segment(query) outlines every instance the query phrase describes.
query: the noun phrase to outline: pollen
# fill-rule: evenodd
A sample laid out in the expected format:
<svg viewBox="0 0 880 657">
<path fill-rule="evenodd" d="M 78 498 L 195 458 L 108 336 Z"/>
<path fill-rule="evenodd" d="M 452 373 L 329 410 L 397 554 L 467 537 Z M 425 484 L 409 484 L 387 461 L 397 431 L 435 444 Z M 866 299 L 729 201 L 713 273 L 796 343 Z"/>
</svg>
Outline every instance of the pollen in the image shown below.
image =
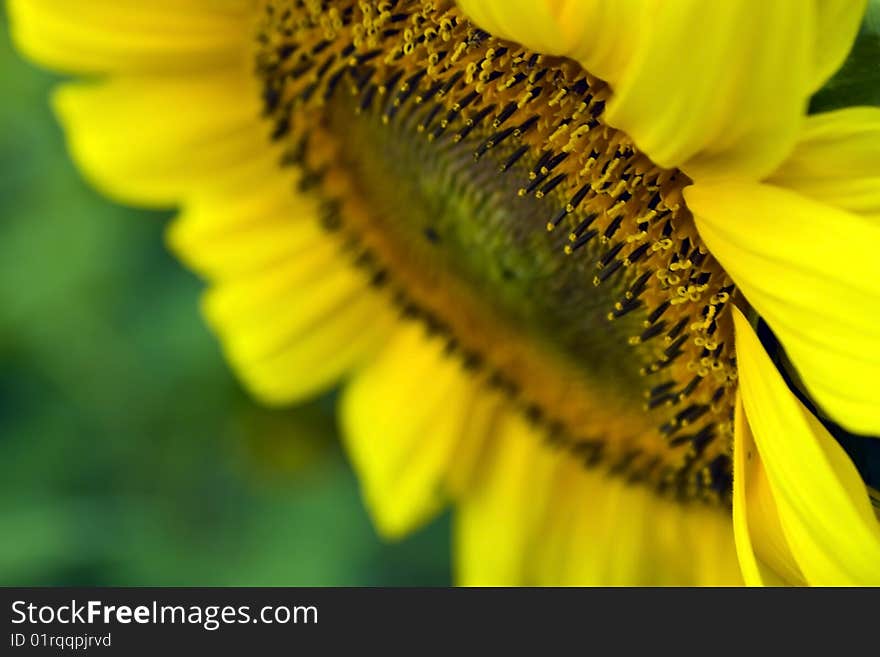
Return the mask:
<svg viewBox="0 0 880 657">
<path fill-rule="evenodd" d="M 730 306 L 738 291 L 699 238 L 681 191 L 691 182 L 681 171 L 657 167 L 625 134 L 602 121 L 611 90 L 573 61 L 540 55 L 486 33 L 467 21 L 451 2 L 419 0 L 373 1 L 264 0 L 256 32 L 255 58 L 270 139 L 278 143 L 300 193 L 316 194 L 323 202 L 325 227 L 340 241 L 340 255 L 363 269 L 367 281 L 384 289 L 405 316 L 423 321 L 429 334 L 446 341 L 449 353 L 490 389 L 502 391 L 559 446 L 584 462 L 680 498 L 730 502 L 731 450 L 736 376 Z"/>
</svg>

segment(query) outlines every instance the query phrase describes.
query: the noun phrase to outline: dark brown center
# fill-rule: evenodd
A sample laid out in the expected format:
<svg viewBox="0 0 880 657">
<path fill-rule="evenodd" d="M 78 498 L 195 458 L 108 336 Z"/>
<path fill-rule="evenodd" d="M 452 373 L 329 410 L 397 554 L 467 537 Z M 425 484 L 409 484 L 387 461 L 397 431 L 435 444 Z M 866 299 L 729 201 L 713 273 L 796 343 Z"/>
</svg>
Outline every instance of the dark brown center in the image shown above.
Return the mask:
<svg viewBox="0 0 880 657">
<path fill-rule="evenodd" d="M 265 0 L 258 25 L 256 59 L 273 139 L 286 146 L 285 164 L 304 170 L 300 192 L 321 196 L 327 226 L 374 284 L 386 287 L 403 312 L 420 317 L 476 377 L 503 390 L 554 439 L 567 444 L 578 457 L 683 496 L 727 501 L 730 490 L 730 452 L 736 372 L 728 306 L 735 287 L 700 241 L 680 191 L 690 182 L 680 171 L 658 168 L 621 132 L 602 123 L 608 88 L 571 61 L 541 56 L 490 36 L 466 21 L 451 2 L 406 1 L 325 3 Z"/>
</svg>

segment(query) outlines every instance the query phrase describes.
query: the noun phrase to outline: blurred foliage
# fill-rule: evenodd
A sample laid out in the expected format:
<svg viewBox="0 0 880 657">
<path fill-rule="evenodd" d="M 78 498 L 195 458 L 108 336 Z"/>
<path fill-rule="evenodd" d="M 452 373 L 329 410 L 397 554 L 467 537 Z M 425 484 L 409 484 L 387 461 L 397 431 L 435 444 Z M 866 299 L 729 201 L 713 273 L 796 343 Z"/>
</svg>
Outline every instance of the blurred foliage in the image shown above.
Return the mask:
<svg viewBox="0 0 880 657">
<path fill-rule="evenodd" d="M 47 106 L 50 89 L 57 80 L 21 61 L 10 48 L 5 22 L 0 26 L 0 358 L 0 585 L 441 585 L 450 582 L 448 519 L 397 545 L 387 545 L 377 539 L 362 505 L 354 476 L 339 448 L 331 397 L 286 412 L 259 408 L 242 393 L 197 314 L 199 283 L 165 252 L 162 235 L 168 216 L 115 207 L 84 185 L 65 153 L 62 136 Z"/>
</svg>

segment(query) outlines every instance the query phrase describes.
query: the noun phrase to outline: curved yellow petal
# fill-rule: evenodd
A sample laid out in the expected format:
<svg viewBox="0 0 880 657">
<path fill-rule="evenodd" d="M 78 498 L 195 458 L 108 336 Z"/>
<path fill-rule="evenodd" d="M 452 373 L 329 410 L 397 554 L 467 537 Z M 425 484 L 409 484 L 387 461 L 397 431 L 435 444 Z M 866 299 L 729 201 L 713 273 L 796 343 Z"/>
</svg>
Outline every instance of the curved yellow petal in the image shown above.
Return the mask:
<svg viewBox="0 0 880 657">
<path fill-rule="evenodd" d="M 768 323 L 782 343 L 811 395 L 835 420 L 857 434 L 880 435 L 880 352 L 880 261 L 875 249 L 880 242 L 880 225 L 874 221 L 807 198 L 791 191 L 765 184 L 732 182 L 715 184 L 699 183 L 685 190 L 685 196 L 703 240 L 751 304 Z"/>
<path fill-rule="evenodd" d="M 55 96 L 55 107 L 66 130 L 72 155 L 88 178 L 103 192 L 118 200 L 142 205 L 163 207 L 176 205 L 195 190 L 206 185 L 229 188 L 241 184 L 241 178 L 253 179 L 253 167 L 262 163 L 270 152 L 266 128 L 259 121 L 259 99 L 251 79 L 233 70 L 195 76 L 124 77 L 99 83 L 73 83 L 62 86 Z"/>
<path fill-rule="evenodd" d="M 713 3 L 692 0 L 657 4 L 639 18 L 651 25 L 643 30 L 644 37 L 623 76 L 611 82 L 614 94 L 605 114 L 609 123 L 630 133 L 638 146 L 660 165 L 681 167 L 693 178 L 740 176 L 760 178 L 771 172 L 789 152 L 797 136 L 810 91 L 816 18 L 813 3 L 790 1 L 735 0 Z"/>
<path fill-rule="evenodd" d="M 592 74 L 608 81 L 616 80 L 623 73 L 638 44 L 641 30 L 646 25 L 637 18 L 647 10 L 648 0 L 621 0 L 612 2 L 594 0 L 456 0 L 460 7 L 474 23 L 496 36 L 517 42 L 536 52 L 557 56 L 563 56 L 585 63 Z"/>
<path fill-rule="evenodd" d="M 251 36 L 247 27 L 255 0 L 78 0 L 75 4 L 65 0 L 7 0 L 13 37 L 19 49 L 33 60 L 59 71 L 86 73 L 189 71 L 232 65 L 241 66 L 248 54 L 247 43 Z"/>
<path fill-rule="evenodd" d="M 360 371 L 345 388 L 341 406 L 343 434 L 348 453 L 359 476 L 366 503 L 380 532 L 388 538 L 398 538 L 426 521 L 467 484 L 473 465 L 486 445 L 493 426 L 498 400 L 481 389 L 477 381 L 464 371 L 460 359 L 445 353 L 443 340 L 427 338 L 422 323 L 411 322 L 400 327 L 376 359 Z"/>
<path fill-rule="evenodd" d="M 167 237 L 169 245 L 176 255 L 192 269 L 215 282 L 230 280 L 250 274 L 286 259 L 298 257 L 327 238 L 326 232 L 320 227 L 318 202 L 314 198 L 292 194 L 289 176 L 279 173 L 274 158 L 267 158 L 264 177 L 246 188 L 246 192 L 211 190 L 198 193 L 189 198 L 180 216 L 171 224 Z"/>
<path fill-rule="evenodd" d="M 394 319 L 384 299 L 369 287 L 362 274 L 340 259 L 339 246 L 318 233 L 313 243 L 303 238 L 300 250 L 247 274 L 220 281 L 210 288 L 204 299 L 203 308 L 209 325 L 220 337 L 226 356 L 255 395 L 266 403 L 281 404 L 305 399 L 334 385 L 341 378 L 374 355 L 387 336 Z"/>
<path fill-rule="evenodd" d="M 880 107 L 854 107 L 810 116 L 806 120 L 800 141 L 793 152 L 768 181 L 780 186 L 789 188 L 815 199 L 870 218 L 880 223 Z"/>
<path fill-rule="evenodd" d="M 580 464 L 569 457 L 557 479 L 548 520 L 540 529 L 541 544 L 535 566 L 537 583 L 544 585 L 603 585 L 626 586 L 738 585 L 742 584 L 729 515 L 720 509 L 664 499 L 645 486 L 632 484 L 601 472 L 585 471 Z"/>
<path fill-rule="evenodd" d="M 507 412 L 497 426 L 493 456 L 455 511 L 456 580 L 463 585 L 717 585 L 741 583 L 729 516 L 717 509 L 665 500 L 645 486 L 631 484 L 594 469 L 587 469 L 569 451 L 549 445 L 541 430 L 532 426 L 517 413 Z"/>
<path fill-rule="evenodd" d="M 792 556 L 808 583 L 816 585 L 880 585 L 880 526 L 872 510 L 865 485 L 844 451 L 822 425 L 789 390 L 745 318 L 735 310 L 736 348 L 742 403 L 778 514 L 779 521 Z"/>
<path fill-rule="evenodd" d="M 805 580 L 797 565 L 780 524 L 777 507 L 750 429 L 742 404 L 741 394 L 738 393 L 735 422 L 734 459 L 734 486 L 733 507 L 734 529 L 738 558 L 746 585 L 755 586 L 775 585 L 779 586 L 804 584 Z"/>
<path fill-rule="evenodd" d="M 587 70 L 610 83 L 614 93 L 604 116 L 608 123 L 629 133 L 639 147 L 661 166 L 682 168 L 694 178 L 746 176 L 757 180 L 772 172 L 788 153 L 796 140 L 809 95 L 842 61 L 853 42 L 865 5 L 864 1 L 739 0 L 711 3 L 693 0 L 660 3 L 649 0 L 620 2 L 547 0 L 542 2 L 465 0 L 459 3 L 467 14 L 484 29 L 547 54 L 568 56 L 581 62 Z"/>
<path fill-rule="evenodd" d="M 854 40 L 866 11 L 868 0 L 821 0 L 817 5 L 818 12 L 815 57 L 811 90 L 816 91 L 822 87 L 843 64 L 852 48 Z"/>
<path fill-rule="evenodd" d="M 535 558 L 538 545 L 545 537 L 541 531 L 541 525 L 553 500 L 551 496 L 554 476 L 566 455 L 541 444 L 541 438 L 519 413 L 508 410 L 497 423 L 498 444 L 491 461 L 476 481 L 474 487 L 456 507 L 454 518 L 454 558 L 456 583 L 465 586 L 501 586 L 534 585 L 539 583 L 530 568 L 539 561 Z"/>
</svg>

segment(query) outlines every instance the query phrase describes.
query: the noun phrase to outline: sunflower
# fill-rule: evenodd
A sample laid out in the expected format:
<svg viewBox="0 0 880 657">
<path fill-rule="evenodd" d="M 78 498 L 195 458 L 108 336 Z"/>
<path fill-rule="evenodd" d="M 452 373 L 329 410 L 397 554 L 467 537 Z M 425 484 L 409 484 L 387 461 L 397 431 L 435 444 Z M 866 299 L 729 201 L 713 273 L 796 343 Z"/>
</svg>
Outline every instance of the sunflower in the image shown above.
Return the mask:
<svg viewBox="0 0 880 657">
<path fill-rule="evenodd" d="M 880 109 L 850 108 L 807 116 L 808 99 L 844 62 L 864 14 L 865 2 L 732 0 L 723 3 L 484 0 L 80 0 L 8 0 L 17 44 L 34 61 L 87 79 L 62 85 L 54 99 L 74 156 L 89 179 L 113 199 L 144 206 L 182 209 L 169 231 L 170 247 L 208 281 L 203 310 L 233 365 L 255 396 L 271 405 L 296 402 L 345 382 L 339 408 L 345 442 L 378 530 L 390 538 L 402 536 L 453 503 L 457 580 L 466 584 L 880 584 L 880 530 L 864 480 L 827 428 L 830 421 L 863 436 L 880 435 L 880 258 Z"/>
</svg>

